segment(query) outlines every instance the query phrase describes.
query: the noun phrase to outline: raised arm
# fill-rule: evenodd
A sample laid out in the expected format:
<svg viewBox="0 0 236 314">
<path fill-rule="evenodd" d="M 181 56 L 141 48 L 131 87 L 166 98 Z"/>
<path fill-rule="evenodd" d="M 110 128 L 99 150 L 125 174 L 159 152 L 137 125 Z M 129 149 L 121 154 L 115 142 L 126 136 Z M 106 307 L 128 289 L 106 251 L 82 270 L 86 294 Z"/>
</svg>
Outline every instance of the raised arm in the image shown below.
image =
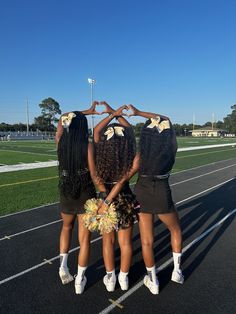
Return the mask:
<svg viewBox="0 0 236 314">
<path fill-rule="evenodd" d="M 123 115 L 121 115 L 116 117 L 119 123 L 123 126 L 127 127 L 131 127 L 131 124 L 125 119 Z M 113 114 L 115 111 L 107 102 L 103 101 L 101 102 L 100 103 L 100 104 L 105 106 L 106 110 L 102 112 L 104 113 Z M 124 109 L 129 109 L 127 108 L 126 108 Z"/>
<path fill-rule="evenodd" d="M 165 120 L 169 120 L 170 119 L 166 116 L 155 113 L 146 112 L 138 110 L 137 108 L 130 104 L 128 107 L 128 108 L 132 110 L 132 114 L 131 112 L 130 116 L 139 116 L 150 119 L 151 118 L 155 118 L 156 116 L 160 116 L 161 118 Z"/>
<path fill-rule="evenodd" d="M 123 187 L 126 182 L 128 181 L 138 172 L 140 164 L 140 154 L 138 153 L 135 157 L 131 168 L 129 172 L 122 177 L 114 186 L 110 192 L 107 196 L 103 203 L 99 209 L 99 214 L 101 214 L 105 212 L 110 203 L 112 203 L 113 199 L 119 194 Z"/>
<path fill-rule="evenodd" d="M 85 115 L 90 115 L 99 114 L 96 110 L 96 106 L 100 103 L 97 101 L 93 101 L 92 106 L 88 109 L 80 111 L 82 113 Z"/>
<path fill-rule="evenodd" d="M 100 138 L 101 132 L 115 117 L 118 117 L 122 115 L 123 113 L 121 112 L 125 109 L 127 109 L 127 106 L 125 105 L 123 106 L 122 106 L 118 109 L 102 120 L 98 123 L 94 129 L 94 142 L 97 143 L 98 143 Z"/>
<path fill-rule="evenodd" d="M 61 119 L 62 116 L 67 115 L 70 113 L 68 112 L 66 113 L 65 113 L 61 116 L 59 120 L 55 137 L 55 141 L 58 146 L 58 143 L 63 133 L 63 128 L 62 124 Z M 96 104 L 97 106 L 99 102 L 98 101 L 94 101 L 91 107 L 90 108 L 85 110 L 79 111 L 80 112 L 85 115 L 88 115 L 99 114 L 96 110 Z"/>
</svg>

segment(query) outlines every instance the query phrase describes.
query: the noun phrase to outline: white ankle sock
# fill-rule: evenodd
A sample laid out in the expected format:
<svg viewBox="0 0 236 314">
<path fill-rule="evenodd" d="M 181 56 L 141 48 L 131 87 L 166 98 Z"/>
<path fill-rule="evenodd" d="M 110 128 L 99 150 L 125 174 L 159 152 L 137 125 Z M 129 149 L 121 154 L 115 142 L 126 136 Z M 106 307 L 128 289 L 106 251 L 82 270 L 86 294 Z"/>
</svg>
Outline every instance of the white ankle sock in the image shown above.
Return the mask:
<svg viewBox="0 0 236 314">
<path fill-rule="evenodd" d="M 60 267 L 67 268 L 68 268 L 67 263 L 68 257 L 68 253 L 61 253 L 60 256 Z"/>
<path fill-rule="evenodd" d="M 86 270 L 87 268 L 87 266 L 83 267 L 79 265 L 78 264 L 78 269 L 76 278 L 78 282 L 79 281 L 82 281 Z"/>
<path fill-rule="evenodd" d="M 108 281 L 109 279 L 114 280 L 115 278 L 115 270 L 111 270 L 113 271 L 106 272 L 108 277 Z"/>
<path fill-rule="evenodd" d="M 172 252 L 173 253 L 174 269 L 175 271 L 179 271 L 180 270 L 181 260 L 182 253 L 178 253 Z"/>
<path fill-rule="evenodd" d="M 159 283 L 158 282 L 156 274 L 156 269 L 155 264 L 154 266 L 149 268 L 150 267 L 146 267 L 147 271 L 147 273 L 151 281 L 155 284 Z"/>
<path fill-rule="evenodd" d="M 128 275 L 128 272 L 123 272 L 120 270 L 119 276 L 120 280 L 124 281 Z"/>
</svg>

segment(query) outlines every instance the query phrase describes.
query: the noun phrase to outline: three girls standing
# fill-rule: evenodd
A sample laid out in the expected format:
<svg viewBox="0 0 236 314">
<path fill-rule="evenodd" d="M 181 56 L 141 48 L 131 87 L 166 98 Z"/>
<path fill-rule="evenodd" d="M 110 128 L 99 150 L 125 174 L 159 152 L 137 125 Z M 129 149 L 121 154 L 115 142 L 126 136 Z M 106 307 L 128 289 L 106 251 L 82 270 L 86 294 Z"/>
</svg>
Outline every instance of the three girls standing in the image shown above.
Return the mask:
<svg viewBox="0 0 236 314">
<path fill-rule="evenodd" d="M 180 268 L 182 245 L 181 231 L 177 213 L 171 195 L 168 179 L 175 160 L 175 156 L 177 149 L 176 139 L 171 123 L 167 117 L 140 111 L 133 106 L 123 106 L 115 111 L 106 102 L 100 103 L 106 107 L 104 112 L 109 114 L 94 128 L 94 144 L 88 142 L 88 129 L 85 114 L 97 114 L 95 107 L 99 103 L 95 102 L 91 108 L 83 112 L 73 112 L 62 116 L 59 123 L 57 135 L 59 167 L 59 186 L 60 190 L 63 225 L 60 240 L 60 249 L 61 263 L 59 274 L 63 284 L 70 282 L 74 279 L 70 274 L 67 265 L 67 261 L 73 225 L 77 215 L 78 217 L 78 231 L 80 246 L 78 261 L 78 272 L 75 282 L 76 293 L 82 293 L 86 283 L 85 271 L 88 264 L 90 241 L 90 232 L 82 225 L 83 206 L 87 199 L 95 197 L 94 184 L 100 193 L 99 197 L 105 200 L 98 210 L 99 214 L 104 213 L 111 203 L 115 204 L 119 222 L 118 239 L 121 255 L 120 271 L 118 277 L 118 281 L 122 290 L 127 290 L 129 285 L 128 276 L 132 255 L 132 227 L 138 215 L 143 257 L 148 274 L 144 278 L 144 283 L 153 294 L 159 294 L 159 285 L 156 272 L 153 248 L 153 230 L 154 216 L 158 215 L 159 219 L 164 222 L 171 234 L 171 241 L 174 263 L 174 269 L 172 275 L 172 280 L 178 283 L 184 283 L 184 278 Z M 114 255 L 115 232 L 103 234 L 103 255 L 106 272 L 103 281 L 108 291 L 114 291 L 116 282 Z M 132 127 L 123 116 L 123 111 L 131 109 L 133 116 L 141 116 L 148 119 L 143 128 L 141 133 L 139 153 L 136 153 L 135 139 Z M 138 179 L 135 189 L 136 198 L 140 205 L 140 211 L 137 216 L 137 207 L 134 195 L 129 186 L 129 179 L 137 172 L 139 172 Z M 115 117 L 119 122 L 110 124 Z"/>
</svg>

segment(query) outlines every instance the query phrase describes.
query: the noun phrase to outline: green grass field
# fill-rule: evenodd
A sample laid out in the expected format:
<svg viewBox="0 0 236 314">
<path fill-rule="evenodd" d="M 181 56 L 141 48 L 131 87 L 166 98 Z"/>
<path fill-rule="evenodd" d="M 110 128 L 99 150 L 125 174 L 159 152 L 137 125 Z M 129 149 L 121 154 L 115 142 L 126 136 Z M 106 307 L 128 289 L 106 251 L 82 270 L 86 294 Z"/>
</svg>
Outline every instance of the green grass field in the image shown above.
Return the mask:
<svg viewBox="0 0 236 314">
<path fill-rule="evenodd" d="M 58 193 L 57 186 L 58 182 L 57 171 L 57 167 L 56 167 L 0 173 L 0 215 L 14 212 L 58 201 Z M 56 160 L 55 143 L 29 141 L 31 142 L 21 141 L 23 142 L 10 142 L 6 143 L 0 142 L 0 164 L 15 164 L 23 162 L 26 163 L 40 161 Z M 236 157 L 236 144 L 235 147 L 227 146 L 229 147 L 214 148 L 177 153 L 176 161 L 173 172 L 177 172 L 183 170 L 222 160 L 232 159 Z M 197 146 L 222 143 L 222 139 L 207 139 L 178 138 L 179 147 L 184 147 Z M 235 143 L 236 139 L 224 139 L 223 143 Z M 137 179 L 134 177 L 132 183 Z"/>
</svg>

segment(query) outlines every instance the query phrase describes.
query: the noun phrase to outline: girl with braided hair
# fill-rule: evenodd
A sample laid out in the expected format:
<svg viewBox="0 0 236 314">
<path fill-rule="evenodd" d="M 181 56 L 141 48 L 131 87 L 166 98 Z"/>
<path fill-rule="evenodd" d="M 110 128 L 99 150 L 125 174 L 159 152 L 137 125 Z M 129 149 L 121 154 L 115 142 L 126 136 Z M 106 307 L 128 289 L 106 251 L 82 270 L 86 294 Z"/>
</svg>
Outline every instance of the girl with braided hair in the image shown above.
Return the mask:
<svg viewBox="0 0 236 314">
<path fill-rule="evenodd" d="M 183 284 L 184 280 L 180 267 L 182 247 L 182 235 L 178 215 L 173 202 L 169 182 L 169 176 L 175 161 L 175 157 L 177 150 L 177 143 L 175 134 L 171 122 L 167 117 L 153 113 L 143 112 L 137 109 L 133 105 L 128 105 L 132 112 L 131 116 L 140 116 L 148 119 L 142 128 L 140 140 L 140 160 L 138 180 L 135 187 L 135 194 L 140 204 L 139 224 L 143 258 L 147 270 L 147 274 L 144 278 L 144 283 L 153 294 L 159 294 L 159 285 L 156 272 L 153 248 L 153 231 L 154 215 L 157 215 L 160 220 L 166 225 L 170 232 L 174 264 L 174 269 L 172 273 L 172 281 Z"/>
<path fill-rule="evenodd" d="M 86 200 L 97 196 L 91 177 L 89 169 L 89 160 L 92 150 L 90 142 L 89 144 L 88 125 L 85 115 L 97 114 L 95 107 L 97 103 L 95 101 L 90 109 L 83 111 L 75 111 L 63 114 L 60 119 L 58 124 L 56 136 L 57 149 L 59 165 L 59 186 L 61 214 L 63 222 L 60 238 L 60 262 L 59 275 L 63 284 L 67 284 L 73 280 L 73 277 L 70 273 L 67 264 L 68 254 L 70 246 L 73 227 L 77 217 L 78 221 L 78 238 L 80 245 L 80 249 L 78 257 L 78 271 L 75 282 L 75 292 L 80 295 L 83 291 L 87 280 L 84 275 L 88 262 L 90 246 L 90 233 L 83 225 L 82 220 L 82 216 L 84 212 L 84 204 Z"/>
</svg>

